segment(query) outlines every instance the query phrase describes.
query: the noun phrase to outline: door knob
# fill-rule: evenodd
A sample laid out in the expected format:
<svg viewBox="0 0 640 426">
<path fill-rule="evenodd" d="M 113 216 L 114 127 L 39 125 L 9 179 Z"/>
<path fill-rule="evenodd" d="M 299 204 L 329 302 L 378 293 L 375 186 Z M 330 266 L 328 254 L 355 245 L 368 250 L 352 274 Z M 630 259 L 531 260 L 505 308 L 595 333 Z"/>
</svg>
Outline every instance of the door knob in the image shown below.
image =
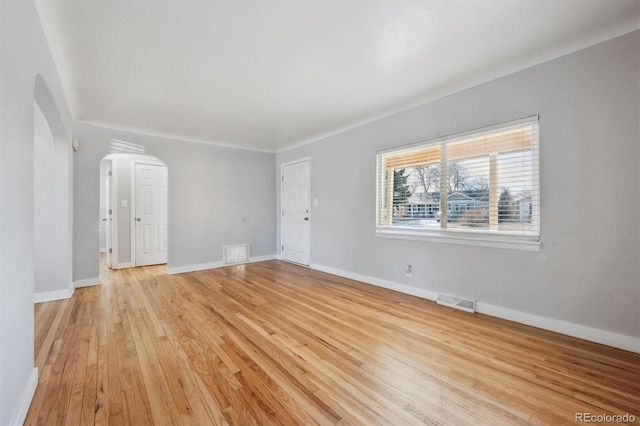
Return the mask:
<svg viewBox="0 0 640 426">
<path fill-rule="evenodd" d="M 141 221 L 141 217 L 137 217 L 136 220 L 137 221 Z"/>
<path fill-rule="evenodd" d="M 305 221 L 309 221 L 309 217 L 305 217 L 304 219 Z"/>
</svg>

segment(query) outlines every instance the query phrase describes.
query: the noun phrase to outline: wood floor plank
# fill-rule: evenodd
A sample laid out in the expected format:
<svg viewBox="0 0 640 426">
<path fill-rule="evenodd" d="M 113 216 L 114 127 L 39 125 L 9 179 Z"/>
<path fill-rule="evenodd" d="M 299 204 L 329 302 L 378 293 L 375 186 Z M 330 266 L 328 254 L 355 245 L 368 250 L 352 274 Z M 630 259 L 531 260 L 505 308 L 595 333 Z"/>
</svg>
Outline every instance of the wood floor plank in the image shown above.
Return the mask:
<svg viewBox="0 0 640 426">
<path fill-rule="evenodd" d="M 102 265 L 103 286 L 75 290 L 72 299 L 38 304 L 35 308 L 35 359 L 40 372 L 39 382 L 25 424 L 34 425 L 177 425 L 358 424 L 405 425 L 416 424 L 449 425 L 486 424 L 575 424 L 575 413 L 632 414 L 640 425 L 640 355 L 482 315 L 460 312 L 418 298 L 278 261 L 271 261 L 170 276 L 165 275 L 163 265 L 112 271 Z"/>
<path fill-rule="evenodd" d="M 52 350 L 52 345 L 61 329 L 65 329 L 58 326 L 63 320 L 65 313 L 69 312 L 66 308 L 68 301 L 67 299 L 57 302 L 50 302 L 47 304 L 56 305 L 49 311 L 56 314 L 52 322 L 39 323 L 36 330 L 36 343 L 35 351 L 36 355 L 36 366 L 45 365 L 45 360 Z M 40 340 L 37 336 L 43 336 Z M 37 344 L 39 341 L 41 342 L 39 346 Z M 61 338 L 57 340 L 61 342 Z"/>
</svg>

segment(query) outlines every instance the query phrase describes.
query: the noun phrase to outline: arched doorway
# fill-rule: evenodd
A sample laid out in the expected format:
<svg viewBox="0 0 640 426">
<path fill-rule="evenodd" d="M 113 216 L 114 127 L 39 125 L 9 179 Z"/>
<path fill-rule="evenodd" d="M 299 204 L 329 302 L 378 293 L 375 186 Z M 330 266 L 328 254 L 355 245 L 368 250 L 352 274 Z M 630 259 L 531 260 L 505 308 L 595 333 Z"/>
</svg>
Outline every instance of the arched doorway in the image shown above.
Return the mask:
<svg viewBox="0 0 640 426">
<path fill-rule="evenodd" d="M 102 159 L 100 166 L 100 245 L 107 267 L 117 269 L 167 263 L 167 217 L 168 170 L 166 164 L 156 157 L 137 154 L 110 154 Z"/>
</svg>

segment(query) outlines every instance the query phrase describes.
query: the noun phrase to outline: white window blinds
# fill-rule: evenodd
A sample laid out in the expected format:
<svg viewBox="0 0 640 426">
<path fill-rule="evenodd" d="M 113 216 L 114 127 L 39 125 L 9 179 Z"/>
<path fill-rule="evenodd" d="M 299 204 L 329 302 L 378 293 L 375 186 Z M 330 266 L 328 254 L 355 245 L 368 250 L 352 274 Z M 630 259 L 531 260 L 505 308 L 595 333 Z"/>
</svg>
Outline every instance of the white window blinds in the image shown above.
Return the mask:
<svg viewBox="0 0 640 426">
<path fill-rule="evenodd" d="M 540 208 L 539 181 L 539 135 L 538 116 L 476 130 L 379 152 L 377 156 L 377 179 L 376 216 L 378 229 L 444 230 L 465 233 L 481 233 L 520 236 L 535 239 L 539 238 Z"/>
</svg>

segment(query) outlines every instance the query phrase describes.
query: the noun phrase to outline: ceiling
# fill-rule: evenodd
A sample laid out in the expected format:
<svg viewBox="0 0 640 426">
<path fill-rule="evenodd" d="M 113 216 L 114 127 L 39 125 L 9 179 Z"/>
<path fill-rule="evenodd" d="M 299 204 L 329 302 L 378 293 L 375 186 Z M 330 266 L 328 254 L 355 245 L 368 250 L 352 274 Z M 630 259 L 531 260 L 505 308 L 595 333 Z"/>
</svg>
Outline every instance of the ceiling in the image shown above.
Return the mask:
<svg viewBox="0 0 640 426">
<path fill-rule="evenodd" d="M 640 28 L 640 0 L 260 0 L 250 1 L 128 0 L 37 0 L 37 6 L 73 118 L 79 122 L 182 139 L 266 151 L 276 151 L 315 140 L 437 98 Z"/>
</svg>

